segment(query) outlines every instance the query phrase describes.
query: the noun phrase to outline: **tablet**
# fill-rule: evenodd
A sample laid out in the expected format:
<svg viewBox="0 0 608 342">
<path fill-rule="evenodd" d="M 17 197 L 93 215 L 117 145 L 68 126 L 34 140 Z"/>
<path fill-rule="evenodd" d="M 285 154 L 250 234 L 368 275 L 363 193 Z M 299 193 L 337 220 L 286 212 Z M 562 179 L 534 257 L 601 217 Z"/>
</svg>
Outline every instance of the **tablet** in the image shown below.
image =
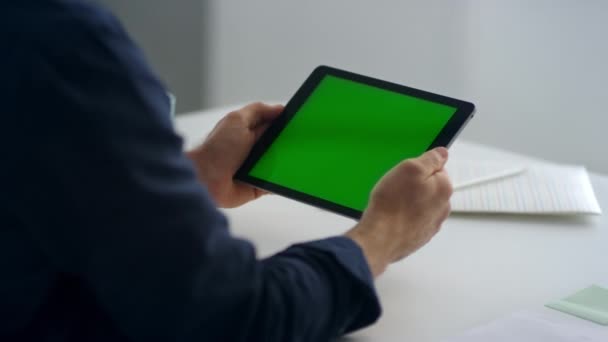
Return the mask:
<svg viewBox="0 0 608 342">
<path fill-rule="evenodd" d="M 321 66 L 315 69 L 285 107 L 284 111 L 257 141 L 248 157 L 235 175 L 235 179 L 280 195 L 357 219 L 361 216 L 368 203 L 370 192 L 379 179 L 389 170 L 403 160 L 419 156 L 428 150 L 438 146 L 448 147 L 473 115 L 474 105 L 468 102 L 325 66 Z"/>
</svg>

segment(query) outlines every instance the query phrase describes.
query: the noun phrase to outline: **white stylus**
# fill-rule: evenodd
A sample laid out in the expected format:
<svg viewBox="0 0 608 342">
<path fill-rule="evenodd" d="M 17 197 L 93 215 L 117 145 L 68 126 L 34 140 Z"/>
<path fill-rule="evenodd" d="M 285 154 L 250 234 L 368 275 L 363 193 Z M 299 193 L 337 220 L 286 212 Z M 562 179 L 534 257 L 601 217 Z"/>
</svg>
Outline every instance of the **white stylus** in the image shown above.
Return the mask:
<svg viewBox="0 0 608 342">
<path fill-rule="evenodd" d="M 468 187 L 505 178 L 511 177 L 522 173 L 527 169 L 523 167 L 517 167 L 519 168 L 514 168 L 500 171 L 500 172 L 489 175 L 482 177 L 477 178 L 460 183 L 453 186 L 453 190 L 459 190 Z"/>
</svg>

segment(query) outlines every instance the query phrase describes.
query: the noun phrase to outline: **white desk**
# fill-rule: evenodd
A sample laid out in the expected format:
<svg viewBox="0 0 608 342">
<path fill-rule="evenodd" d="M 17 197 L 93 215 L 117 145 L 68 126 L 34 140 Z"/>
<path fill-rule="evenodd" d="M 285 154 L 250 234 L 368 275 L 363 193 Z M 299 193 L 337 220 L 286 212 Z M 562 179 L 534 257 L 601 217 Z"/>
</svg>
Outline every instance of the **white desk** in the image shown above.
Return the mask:
<svg viewBox="0 0 608 342">
<path fill-rule="evenodd" d="M 452 215 L 445 223 L 440 233 L 426 246 L 410 257 L 392 266 L 376 283 L 384 310 L 382 317 L 375 325 L 347 337 L 345 341 L 437 341 L 517 310 L 542 307 L 548 301 L 559 298 L 599 280 L 608 279 L 608 222 L 605 216 L 581 217 L 547 217 L 488 215 Z M 248 238 L 257 245 L 260 256 L 272 254 L 296 242 L 340 234 L 355 224 L 352 220 L 277 196 L 268 196 L 240 208 L 225 211 L 230 220 L 232 231 L 237 235 Z M 187 146 L 192 146 L 200 141 L 230 107 L 178 117 L 176 127 L 185 136 Z M 508 160 L 520 160 L 529 158 L 496 149 L 459 141 L 451 148 L 451 158 L 478 158 Z M 608 211 L 608 177 L 591 173 L 591 179 L 601 207 Z"/>
</svg>

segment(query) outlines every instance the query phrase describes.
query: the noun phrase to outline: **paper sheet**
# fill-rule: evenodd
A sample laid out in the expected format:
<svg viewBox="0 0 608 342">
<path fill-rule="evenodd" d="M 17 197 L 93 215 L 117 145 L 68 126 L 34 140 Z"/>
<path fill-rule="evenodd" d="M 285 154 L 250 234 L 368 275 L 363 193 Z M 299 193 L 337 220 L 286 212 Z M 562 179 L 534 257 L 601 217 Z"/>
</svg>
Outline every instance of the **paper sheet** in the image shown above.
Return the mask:
<svg viewBox="0 0 608 342">
<path fill-rule="evenodd" d="M 443 342 L 514 342 L 608 342 L 608 327 L 602 326 L 557 312 L 551 312 L 544 310 L 518 312 L 468 331 L 459 336 L 445 340 Z"/>
<path fill-rule="evenodd" d="M 472 179 L 491 178 L 493 174 L 499 175 L 510 169 L 525 168 L 523 172 L 474 185 L 467 186 L 454 192 L 451 202 L 453 212 L 523 213 L 528 214 L 600 214 L 601 210 L 594 193 L 586 169 L 580 166 L 571 166 L 548 164 L 514 165 L 510 163 L 475 161 L 457 161 L 448 163 L 447 170 L 454 185 L 470 182 Z"/>
<path fill-rule="evenodd" d="M 608 342 L 608 327 L 552 309 L 541 307 L 539 308 L 516 312 L 483 325 L 476 327 L 454 337 L 441 341 L 444 342 L 504 342 L 508 341 L 529 342 Z M 595 283 L 602 287 L 608 288 L 608 279 L 601 279 Z"/>
<path fill-rule="evenodd" d="M 596 285 L 592 285 L 565 298 L 554 301 L 545 305 L 548 307 L 603 325 L 608 325 L 608 288 Z"/>
</svg>

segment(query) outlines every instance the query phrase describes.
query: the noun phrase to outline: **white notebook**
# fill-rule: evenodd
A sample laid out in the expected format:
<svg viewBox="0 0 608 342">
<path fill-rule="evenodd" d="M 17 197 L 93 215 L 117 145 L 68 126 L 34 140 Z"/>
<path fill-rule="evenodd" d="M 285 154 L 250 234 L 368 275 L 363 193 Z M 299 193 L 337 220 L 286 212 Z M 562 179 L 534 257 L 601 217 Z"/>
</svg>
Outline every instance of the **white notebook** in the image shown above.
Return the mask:
<svg viewBox="0 0 608 342">
<path fill-rule="evenodd" d="M 455 189 L 451 202 L 453 212 L 506 213 L 539 214 L 601 214 L 601 209 L 596 198 L 586 169 L 581 166 L 576 166 L 549 164 L 523 164 L 515 165 L 511 163 L 482 161 L 468 161 L 454 160 L 449 162 L 446 168 L 452 180 Z"/>
</svg>

